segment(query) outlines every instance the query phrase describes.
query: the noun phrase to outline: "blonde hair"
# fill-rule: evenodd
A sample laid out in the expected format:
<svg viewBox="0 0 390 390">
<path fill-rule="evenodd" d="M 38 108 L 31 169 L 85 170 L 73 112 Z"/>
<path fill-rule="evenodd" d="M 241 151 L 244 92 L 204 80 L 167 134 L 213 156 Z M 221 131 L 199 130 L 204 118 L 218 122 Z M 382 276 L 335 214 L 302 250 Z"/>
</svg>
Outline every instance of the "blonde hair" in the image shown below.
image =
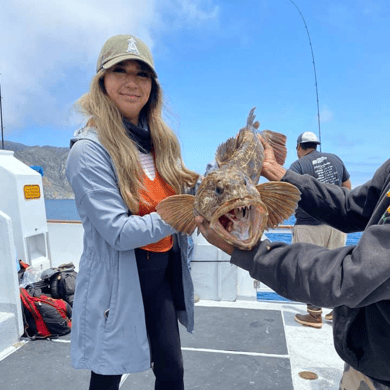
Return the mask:
<svg viewBox="0 0 390 390">
<path fill-rule="evenodd" d="M 127 133 L 122 121 L 122 115 L 117 107 L 105 92 L 104 83 L 104 76 L 107 71 L 103 69 L 96 74 L 91 83 L 89 92 L 82 96 L 76 103 L 82 113 L 90 118 L 89 123 L 97 128 L 100 141 L 112 158 L 116 171 L 120 193 L 131 213 L 137 214 L 141 200 L 139 193 L 143 186 L 142 182 L 143 172 L 138 156 L 138 149 Z M 200 175 L 186 168 L 182 160 L 179 141 L 174 133 L 167 125 L 162 118 L 162 92 L 157 80 L 152 77 L 152 89 L 149 100 L 142 110 L 140 116 L 142 115 L 146 118 L 150 132 L 155 155 L 156 168 L 161 177 L 174 189 L 177 194 L 183 193 L 184 189 L 194 187 Z"/>
</svg>

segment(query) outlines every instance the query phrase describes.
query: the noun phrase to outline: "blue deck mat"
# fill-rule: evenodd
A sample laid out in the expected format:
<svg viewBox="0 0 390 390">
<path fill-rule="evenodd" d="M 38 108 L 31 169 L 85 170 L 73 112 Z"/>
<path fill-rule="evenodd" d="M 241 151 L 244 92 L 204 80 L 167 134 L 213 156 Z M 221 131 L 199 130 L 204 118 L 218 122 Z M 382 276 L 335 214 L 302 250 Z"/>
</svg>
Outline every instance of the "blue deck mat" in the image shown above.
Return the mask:
<svg viewBox="0 0 390 390">
<path fill-rule="evenodd" d="M 257 292 L 257 300 L 260 301 L 275 301 L 290 302 L 294 302 L 290 300 L 281 296 L 274 292 Z"/>
</svg>

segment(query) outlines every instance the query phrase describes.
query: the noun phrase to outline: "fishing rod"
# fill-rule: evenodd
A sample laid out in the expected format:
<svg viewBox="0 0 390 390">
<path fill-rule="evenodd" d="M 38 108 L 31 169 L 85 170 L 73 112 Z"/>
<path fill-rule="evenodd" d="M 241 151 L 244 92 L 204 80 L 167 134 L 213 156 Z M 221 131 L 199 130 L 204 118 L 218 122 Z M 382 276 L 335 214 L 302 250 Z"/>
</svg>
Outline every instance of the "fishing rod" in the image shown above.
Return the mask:
<svg viewBox="0 0 390 390">
<path fill-rule="evenodd" d="M 3 151 L 4 149 L 4 139 L 3 122 L 2 107 L 2 103 L 1 86 L 1 80 L 0 82 L 0 115 L 1 129 L 2 147 Z M 0 75 L 1 77 L 1 73 Z"/>
<path fill-rule="evenodd" d="M 314 75 L 315 81 L 315 85 L 317 104 L 317 113 L 318 121 L 319 141 L 321 142 L 321 132 L 320 122 L 319 101 L 318 90 L 317 81 L 316 70 L 313 50 L 310 36 L 308 28 L 302 13 L 301 12 L 297 5 L 291 0 L 289 0 L 296 8 L 298 11 L 302 19 L 307 32 L 313 63 Z M 320 144 L 320 151 L 322 151 L 321 147 L 321 143 Z"/>
</svg>

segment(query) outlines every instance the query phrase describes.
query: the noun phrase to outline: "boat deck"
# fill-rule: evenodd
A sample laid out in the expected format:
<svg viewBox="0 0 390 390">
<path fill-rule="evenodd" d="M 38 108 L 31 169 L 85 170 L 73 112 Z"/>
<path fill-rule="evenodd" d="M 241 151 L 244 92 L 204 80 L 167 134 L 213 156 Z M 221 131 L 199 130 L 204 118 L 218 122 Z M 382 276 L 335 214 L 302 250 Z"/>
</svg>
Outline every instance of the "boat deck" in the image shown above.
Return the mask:
<svg viewBox="0 0 390 390">
<path fill-rule="evenodd" d="M 287 302 L 264 302 L 237 300 L 236 302 L 221 302 L 201 300 L 195 306 L 195 331 L 191 335 L 180 325 L 184 360 L 186 390 L 251 390 L 255 389 L 274 390 L 338 389 L 343 369 L 343 363 L 334 350 L 332 332 L 332 323 L 324 320 L 324 326 L 320 329 L 304 327 L 294 321 L 294 314 L 306 312 L 306 305 Z M 9 390 L 49 390 L 88 389 L 90 371 L 73 369 L 70 364 L 70 335 L 51 341 L 46 340 L 32 341 L 9 348 L 0 357 L 0 389 Z M 151 370 L 140 373 L 122 376 L 121 390 L 150 390 L 154 388 L 154 376 Z M 319 379 L 313 380 L 302 379 L 298 374 L 303 371 L 316 373 Z"/>
</svg>

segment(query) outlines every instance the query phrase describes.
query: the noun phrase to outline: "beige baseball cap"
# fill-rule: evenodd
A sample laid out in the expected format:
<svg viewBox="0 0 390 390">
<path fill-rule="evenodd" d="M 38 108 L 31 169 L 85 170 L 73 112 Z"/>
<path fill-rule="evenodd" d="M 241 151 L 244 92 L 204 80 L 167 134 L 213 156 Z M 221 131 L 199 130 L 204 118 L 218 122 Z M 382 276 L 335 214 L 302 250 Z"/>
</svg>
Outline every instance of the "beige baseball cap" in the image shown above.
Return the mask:
<svg viewBox="0 0 390 390">
<path fill-rule="evenodd" d="M 152 69 L 154 77 L 157 78 L 153 60 L 151 53 L 145 43 L 134 35 L 118 35 L 110 38 L 105 42 L 98 58 L 96 70 L 97 72 L 102 69 L 107 69 L 124 60 L 139 60 L 147 64 Z"/>
</svg>

